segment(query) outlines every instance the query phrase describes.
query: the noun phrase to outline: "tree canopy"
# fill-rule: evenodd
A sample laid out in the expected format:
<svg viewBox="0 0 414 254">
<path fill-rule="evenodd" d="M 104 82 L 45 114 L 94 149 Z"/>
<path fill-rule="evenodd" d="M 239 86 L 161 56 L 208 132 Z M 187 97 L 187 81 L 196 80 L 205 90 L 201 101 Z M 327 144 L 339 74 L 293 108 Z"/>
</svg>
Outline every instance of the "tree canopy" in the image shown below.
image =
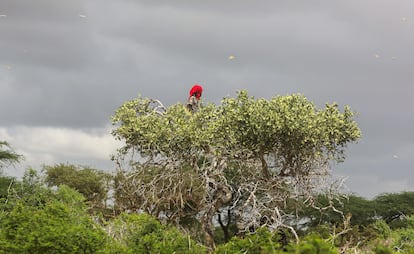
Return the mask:
<svg viewBox="0 0 414 254">
<path fill-rule="evenodd" d="M 166 218 L 170 221 L 180 222 L 189 217 L 201 218 L 201 225 L 205 234 L 204 238 L 208 246 L 214 247 L 212 231 L 214 217 L 229 211 L 228 222 L 231 217 L 241 233 L 263 225 L 268 225 L 274 228 L 286 226 L 284 210 L 288 200 L 304 200 L 307 205 L 313 205 L 314 196 L 325 188 L 332 190 L 330 167 L 331 163 L 344 161 L 346 144 L 357 141 L 361 134 L 357 124 L 354 119 L 354 112 L 347 106 L 341 111 L 336 103 L 326 104 L 324 108 L 319 109 L 303 95 L 297 94 L 282 96 L 275 96 L 270 99 L 256 99 L 248 95 L 246 91 L 240 91 L 235 98 L 225 97 L 220 105 L 208 104 L 194 114 L 190 114 L 183 105 L 179 103 L 166 108 L 155 100 L 139 97 L 123 104 L 113 115 L 114 136 L 125 143 L 115 158 L 119 167 L 115 188 L 116 206 L 126 210 L 143 210 L 155 216 Z"/>
</svg>

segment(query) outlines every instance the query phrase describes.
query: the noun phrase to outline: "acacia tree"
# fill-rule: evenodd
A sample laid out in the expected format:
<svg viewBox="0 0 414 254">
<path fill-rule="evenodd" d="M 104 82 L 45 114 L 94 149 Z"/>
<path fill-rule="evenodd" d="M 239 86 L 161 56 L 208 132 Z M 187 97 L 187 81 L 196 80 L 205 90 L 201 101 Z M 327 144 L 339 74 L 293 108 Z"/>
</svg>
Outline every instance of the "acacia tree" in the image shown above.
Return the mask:
<svg viewBox="0 0 414 254">
<path fill-rule="evenodd" d="M 7 176 L 3 174 L 3 168 L 14 164 L 20 162 L 21 159 L 23 159 L 23 156 L 13 151 L 8 142 L 4 141 L 0 141 L 0 198 L 4 198 L 7 197 L 7 194 L 11 186 L 15 179 L 12 177 Z"/>
<path fill-rule="evenodd" d="M 378 196 L 374 198 L 373 203 L 375 210 L 376 215 L 379 216 L 394 228 L 402 225 L 400 224 L 404 224 L 404 218 L 414 215 L 414 192 L 402 192 L 400 193 L 385 193 Z"/>
<path fill-rule="evenodd" d="M 158 101 L 140 97 L 125 103 L 116 111 L 113 120 L 115 138 L 125 142 L 114 159 L 118 162 L 118 171 L 115 183 L 115 197 L 118 208 L 127 210 L 144 211 L 169 221 L 179 223 L 191 218 L 199 220 L 204 233 L 204 241 L 207 246 L 214 248 L 213 231 L 213 219 L 217 216 L 224 231 L 231 221 L 222 222 L 224 218 L 233 220 L 240 233 L 266 224 L 271 228 L 287 227 L 286 220 L 288 215 L 284 213 L 288 200 L 302 200 L 307 205 L 313 205 L 314 198 L 324 189 L 333 192 L 337 187 L 331 177 L 330 164 L 344 160 L 346 144 L 357 140 L 360 136 L 360 131 L 354 119 L 354 114 L 348 106 L 341 111 L 337 104 L 326 104 L 323 109 L 319 109 L 303 95 L 274 96 L 270 100 L 250 98 L 246 91 L 240 91 L 235 98 L 225 97 L 220 105 L 208 104 L 193 115 L 187 111 L 184 105 L 178 104 L 166 108 Z M 230 216 L 218 216 L 226 213 Z"/>
<path fill-rule="evenodd" d="M 4 167 L 17 163 L 22 159 L 22 155 L 20 155 L 13 151 L 10 146 L 8 142 L 4 141 L 0 141 L 0 170 Z M 1 174 L 1 170 L 0 172 Z"/>
</svg>

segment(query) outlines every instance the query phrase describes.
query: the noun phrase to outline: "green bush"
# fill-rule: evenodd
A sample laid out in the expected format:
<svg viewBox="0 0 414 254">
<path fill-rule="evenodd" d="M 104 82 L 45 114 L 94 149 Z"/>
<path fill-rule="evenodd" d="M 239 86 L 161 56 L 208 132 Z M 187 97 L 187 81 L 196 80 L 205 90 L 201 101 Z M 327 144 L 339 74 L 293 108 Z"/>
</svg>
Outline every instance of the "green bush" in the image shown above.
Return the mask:
<svg viewBox="0 0 414 254">
<path fill-rule="evenodd" d="M 3 210 L 0 214 L 0 253 L 89 253 L 98 253 L 103 250 L 107 240 L 105 232 L 97 225 L 93 221 L 82 206 L 83 197 L 75 191 L 63 185 L 56 193 L 37 206 L 28 205 L 25 200 L 9 200 L 14 203 L 12 210 Z"/>
<path fill-rule="evenodd" d="M 376 234 L 371 235 L 369 238 L 370 241 L 366 247 L 372 250 L 375 254 L 402 253 L 409 254 L 414 252 L 414 216 L 411 216 L 400 222 L 402 227 L 397 229 L 391 230 L 389 226 L 385 222 L 381 220 L 376 222 L 371 225 L 375 230 Z"/>
<path fill-rule="evenodd" d="M 307 236 L 297 244 L 290 243 L 288 246 L 281 246 L 280 241 L 280 236 L 277 234 L 273 234 L 265 228 L 260 228 L 256 233 L 247 235 L 243 238 L 237 237 L 232 238 L 228 243 L 218 246 L 214 254 L 238 254 L 242 253 L 257 254 L 285 254 L 289 253 L 294 254 L 335 254 L 339 253 L 336 248 L 317 235 L 316 234 Z"/>
<path fill-rule="evenodd" d="M 266 228 L 260 228 L 254 233 L 246 235 L 244 238 L 238 237 L 233 237 L 228 243 L 218 246 L 214 253 L 219 254 L 245 253 L 254 254 L 277 253 L 283 253 L 279 242 L 280 238 L 277 234 L 273 234 Z"/>
<path fill-rule="evenodd" d="M 306 236 L 299 244 L 295 245 L 293 245 L 289 253 L 308 254 L 335 254 L 339 253 L 334 246 L 333 246 L 317 235 L 311 235 L 313 234 Z"/>
<path fill-rule="evenodd" d="M 379 245 L 375 247 L 374 252 L 376 254 L 392 254 L 394 253 L 391 248 L 390 248 L 386 246 Z"/>
<path fill-rule="evenodd" d="M 394 244 L 394 245 L 398 247 L 399 250 L 403 250 L 406 251 L 410 250 L 414 250 L 414 229 L 408 228 L 410 229 L 404 229 L 396 230 L 395 232 L 396 236 L 396 240 Z"/>
<path fill-rule="evenodd" d="M 376 231 L 381 238 L 388 238 L 391 234 L 391 230 L 388 224 L 383 220 L 379 220 L 373 223 L 373 224 Z"/>
<path fill-rule="evenodd" d="M 194 242 L 188 235 L 184 235 L 176 228 L 163 225 L 156 219 L 146 214 L 124 214 L 126 213 L 120 215 L 112 222 L 108 225 L 107 230 L 116 243 L 120 252 L 116 253 L 152 253 L 163 254 L 176 253 L 191 254 L 206 253 L 205 247 Z"/>
</svg>

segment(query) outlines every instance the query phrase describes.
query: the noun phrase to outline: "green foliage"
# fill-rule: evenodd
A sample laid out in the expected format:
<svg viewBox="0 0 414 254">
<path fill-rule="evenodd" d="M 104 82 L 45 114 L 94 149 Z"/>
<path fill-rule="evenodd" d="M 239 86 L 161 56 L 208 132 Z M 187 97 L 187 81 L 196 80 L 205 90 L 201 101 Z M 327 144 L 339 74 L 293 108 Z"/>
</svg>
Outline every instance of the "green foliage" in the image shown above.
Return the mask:
<svg viewBox="0 0 414 254">
<path fill-rule="evenodd" d="M 406 216 L 414 215 L 414 192 L 403 192 L 399 193 L 388 193 L 377 196 L 373 201 L 375 208 L 376 214 L 388 223 L 393 228 L 397 228 L 403 226 L 400 224 L 404 224 L 401 219 Z"/>
<path fill-rule="evenodd" d="M 280 244 L 280 238 L 277 234 L 272 234 L 268 229 L 264 228 L 260 228 L 254 233 L 246 235 L 242 238 L 238 237 L 234 237 L 227 243 L 223 245 L 218 246 L 214 253 L 219 254 L 245 253 L 254 254 L 277 253 L 282 253 L 282 248 Z"/>
<path fill-rule="evenodd" d="M 340 199 L 330 200 L 324 196 L 319 196 L 315 201 L 318 207 L 322 207 L 330 205 L 341 211 L 345 215 L 351 215 L 350 225 L 347 232 L 339 237 L 335 242 L 338 246 L 349 245 L 356 245 L 373 249 L 372 246 L 380 245 L 385 248 L 396 249 L 411 247 L 412 243 L 408 240 L 411 237 L 409 228 L 412 227 L 410 219 L 414 210 L 414 197 L 413 192 L 403 192 L 399 193 L 389 193 L 383 194 L 371 200 L 367 200 L 361 197 L 353 195 Z M 308 219 L 308 223 L 305 224 L 305 231 L 301 233 L 317 232 L 325 237 L 331 234 L 333 226 L 338 231 L 343 229 L 341 225 L 344 219 L 341 214 L 331 209 L 316 210 L 309 208 L 302 211 L 300 215 L 302 219 Z"/>
<path fill-rule="evenodd" d="M 398 230 L 398 237 L 396 237 L 397 239 L 395 243 L 395 246 L 397 246 L 399 250 L 414 250 L 414 230 Z"/>
<path fill-rule="evenodd" d="M 4 141 L 0 141 L 0 169 L 2 169 L 4 167 L 17 163 L 22 159 L 23 159 L 23 156 L 18 154 L 12 150 L 8 142 Z M 0 172 L 1 174 L 1 170 Z"/>
<path fill-rule="evenodd" d="M 291 252 L 292 253 L 305 254 L 337 254 L 339 253 L 336 249 L 335 247 L 328 243 L 317 235 L 311 235 L 313 234 L 306 236 L 299 244 L 295 245 L 293 245 Z"/>
<path fill-rule="evenodd" d="M 217 114 L 218 118 L 213 127 L 216 137 L 212 140 L 219 140 L 221 144 L 225 144 L 229 147 L 234 147 L 256 153 L 257 155 L 277 152 L 281 157 L 288 156 L 289 162 L 300 170 L 299 164 L 312 160 L 317 160 L 330 158 L 343 159 L 343 148 L 347 142 L 354 141 L 360 137 L 360 132 L 356 124 L 352 119 L 354 114 L 347 106 L 342 114 L 336 104 L 327 104 L 325 109 L 319 110 L 302 95 L 275 96 L 270 100 L 263 99 L 255 100 L 247 95 L 247 91 L 241 91 L 236 98 L 225 98 L 222 102 L 222 106 L 218 107 Z"/>
<path fill-rule="evenodd" d="M 393 232 L 393 235 L 395 240 L 394 245 L 396 249 L 405 251 L 414 250 L 414 216 L 411 216 L 407 218 L 406 223 L 407 227 L 405 228 L 398 229 Z"/>
<path fill-rule="evenodd" d="M 374 228 L 378 234 L 378 236 L 374 238 L 378 238 L 377 237 L 385 239 L 389 237 L 390 237 L 392 231 L 388 224 L 383 220 L 378 220 L 373 223 Z"/>
<path fill-rule="evenodd" d="M 401 221 L 401 224 L 405 226 L 397 229 L 391 229 L 388 224 L 384 220 L 380 220 L 372 224 L 371 229 L 371 234 L 367 235 L 368 240 L 366 242 L 363 247 L 367 250 L 371 250 L 375 253 L 414 253 L 414 216 L 411 216 Z"/>
<path fill-rule="evenodd" d="M 405 218 L 406 223 L 406 227 L 409 228 L 414 229 L 414 215 L 411 215 Z"/>
<path fill-rule="evenodd" d="M 309 232 L 321 225 L 328 225 L 329 227 L 342 225 L 347 215 L 351 216 L 350 221 L 350 226 L 365 227 L 369 225 L 375 221 L 376 212 L 372 201 L 355 195 L 344 196 L 333 199 L 328 198 L 326 195 L 320 195 L 315 199 L 315 204 L 319 209 L 316 209 L 312 207 L 305 208 L 300 214 L 302 218 L 306 218 L 308 221 L 304 224 Z M 320 209 L 325 207 L 327 209 Z"/>
<path fill-rule="evenodd" d="M 161 224 L 158 220 L 146 214 L 120 214 L 113 220 L 108 222 L 104 228 L 94 222 L 93 218 L 88 214 L 84 196 L 78 192 L 64 185 L 51 189 L 46 187 L 35 170 L 28 168 L 21 182 L 15 179 L 0 204 L 0 253 L 117 253 L 121 254 L 132 253 L 207 253 L 209 249 L 191 240 L 189 236 L 180 232 L 177 228 Z M 335 241 L 336 247 L 331 242 L 323 239 L 330 239 L 334 225 L 338 233 L 342 230 L 335 221 L 321 224 L 323 237 L 313 234 L 304 235 L 298 243 L 284 241 L 279 233 L 272 233 L 265 227 L 259 228 L 256 233 L 248 234 L 243 237 L 234 237 L 228 242 L 217 247 L 214 253 L 305 253 L 339 253 L 337 248 L 341 248 L 341 253 L 375 253 L 380 254 L 403 253 L 407 254 L 414 253 L 414 216 L 401 216 L 399 220 L 401 226 L 393 229 L 383 220 L 376 220 L 366 225 L 359 227 L 355 225 L 343 235 L 341 241 Z M 366 200 L 359 198 L 351 197 L 342 203 L 344 211 L 353 212 L 350 208 L 361 204 L 360 213 L 353 213 L 363 216 L 370 214 L 371 206 L 366 204 Z M 409 212 L 410 204 L 399 204 Z M 321 206 L 325 199 L 317 199 Z M 362 224 L 367 222 L 361 219 Z"/>
<path fill-rule="evenodd" d="M 228 243 L 218 246 L 214 253 L 219 254 L 247 253 L 268 254 L 286 253 L 305 254 L 335 254 L 339 253 L 336 248 L 317 235 L 309 235 L 304 238 L 298 243 L 291 243 L 286 246 L 281 246 L 281 238 L 279 234 L 270 232 L 266 228 L 261 228 L 254 233 L 247 235 L 242 238 L 238 237 L 233 237 Z"/>
<path fill-rule="evenodd" d="M 368 200 L 352 195 L 345 199 L 333 200 L 331 204 L 339 210 L 346 214 L 352 215 L 351 222 L 346 232 L 338 237 L 335 241 L 336 246 L 343 248 L 353 246 L 353 248 L 363 250 L 363 253 L 394 253 L 395 250 L 399 253 L 411 253 L 414 249 L 414 230 L 414 220 L 411 214 L 414 208 L 412 200 L 412 192 L 403 192 L 401 193 L 389 193 L 380 195 L 372 200 Z M 304 234 L 311 232 L 317 232 L 326 237 L 332 233 L 334 227 L 336 232 L 343 230 L 341 223 L 341 214 L 328 209 L 320 213 L 310 209 L 305 209 L 302 214 L 303 218 L 311 218 L 307 230 Z M 323 197 L 318 197 L 317 202 L 317 206 L 323 206 L 329 203 L 329 200 Z"/>
<path fill-rule="evenodd" d="M 375 247 L 374 252 L 376 254 L 392 254 L 394 253 L 391 248 L 385 246 L 379 245 Z"/>
<path fill-rule="evenodd" d="M 6 198 L 8 195 L 8 191 L 9 193 L 10 188 L 16 180 L 14 177 L 4 176 L 0 175 L 0 203 L 1 201 L 1 200 Z"/>
<path fill-rule="evenodd" d="M 63 184 L 72 188 L 83 194 L 92 207 L 104 207 L 107 195 L 109 189 L 108 182 L 110 180 L 110 176 L 108 173 L 87 167 L 78 167 L 74 165 L 62 164 L 58 164 L 53 166 L 44 166 L 44 170 L 46 175 L 45 182 L 50 186 L 59 186 Z"/>
<path fill-rule="evenodd" d="M 342 201 L 344 206 L 337 208 L 345 214 L 351 214 L 351 225 L 367 226 L 374 221 L 375 211 L 373 205 L 371 201 L 355 195 L 351 195 Z"/>
<path fill-rule="evenodd" d="M 106 241 L 106 234 L 93 222 L 91 217 L 89 217 L 83 204 L 83 199 L 82 195 L 71 189 L 62 185 L 56 192 L 31 192 L 32 195 L 40 194 L 40 198 L 24 199 L 17 199 L 12 197 L 8 200 L 12 205 L 11 209 L 7 210 L 3 210 L 0 214 L 0 252 L 9 253 L 97 253 L 104 248 Z M 41 202 L 34 205 L 33 200 L 41 200 Z"/>
<path fill-rule="evenodd" d="M 184 235 L 175 228 L 163 225 L 153 217 L 146 214 L 127 214 L 123 213 L 107 226 L 108 227 L 108 231 L 118 245 L 127 253 L 192 253 L 206 253 L 205 247 L 194 242 L 188 235 Z"/>
<path fill-rule="evenodd" d="M 300 170 L 300 165 L 310 160 L 343 159 L 345 145 L 360 138 L 360 131 L 353 119 L 354 113 L 347 107 L 341 113 L 337 104 L 327 104 L 325 109 L 319 110 L 302 95 L 275 96 L 270 100 L 261 99 L 257 100 L 248 96 L 246 91 L 241 91 L 236 98 L 224 98 L 220 107 L 210 104 L 203 108 L 195 115 L 189 114 L 183 105 L 177 104 L 168 108 L 165 114 L 161 114 L 150 106 L 152 100 L 140 98 L 126 102 L 118 109 L 113 117 L 113 123 L 118 126 L 112 133 L 117 139 L 125 141 L 127 145 L 121 150 L 125 152 L 134 147 L 143 156 L 151 156 L 160 155 L 168 157 L 174 157 L 178 159 L 198 151 L 208 152 L 211 147 L 218 153 L 223 154 L 241 155 L 245 152 L 252 153 L 258 156 L 275 152 L 279 153 L 281 160 L 285 156 L 290 156 L 290 163 Z"/>
<path fill-rule="evenodd" d="M 12 209 L 15 202 L 20 202 L 28 206 L 38 207 L 42 206 L 54 195 L 52 191 L 44 187 L 41 178 L 36 170 L 30 168 L 25 171 L 22 181 L 14 181 L 10 187 L 7 194 L 6 202 L 0 204 L 0 208 L 7 210 Z"/>
</svg>

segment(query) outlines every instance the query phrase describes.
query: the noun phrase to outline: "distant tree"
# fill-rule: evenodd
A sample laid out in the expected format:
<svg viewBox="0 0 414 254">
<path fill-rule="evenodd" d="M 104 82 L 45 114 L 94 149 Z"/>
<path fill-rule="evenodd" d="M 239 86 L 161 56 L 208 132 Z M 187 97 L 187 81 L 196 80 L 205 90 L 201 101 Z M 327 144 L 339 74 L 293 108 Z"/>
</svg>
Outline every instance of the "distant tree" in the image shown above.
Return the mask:
<svg viewBox="0 0 414 254">
<path fill-rule="evenodd" d="M 343 223 L 344 215 L 349 214 L 351 217 L 350 222 L 352 226 L 365 227 L 378 221 L 383 220 L 393 228 L 404 227 L 406 224 L 406 217 L 414 215 L 414 192 L 402 192 L 400 193 L 385 193 L 378 196 L 371 200 L 355 195 L 345 195 L 332 199 L 324 195 L 319 195 L 315 200 L 315 206 L 305 208 L 299 214 L 298 220 L 302 221 L 302 226 L 308 229 L 321 225 L 339 225 Z M 321 207 L 324 209 L 319 209 Z"/>
<path fill-rule="evenodd" d="M 46 176 L 45 181 L 48 186 L 55 186 L 66 185 L 74 189 L 83 194 L 92 207 L 97 208 L 105 208 L 108 195 L 110 178 L 110 174 L 102 171 L 87 167 L 79 167 L 74 165 L 64 164 L 58 164 L 53 166 L 44 166 L 43 168 Z"/>
<path fill-rule="evenodd" d="M 403 192 L 399 193 L 386 193 L 378 196 L 374 198 L 373 203 L 375 211 L 376 216 L 384 220 L 389 224 L 394 227 L 398 227 L 405 224 L 403 221 L 406 217 L 414 215 L 414 192 Z"/>
<path fill-rule="evenodd" d="M 285 212 L 288 200 L 304 201 L 306 205 L 312 205 L 317 195 L 327 189 L 333 194 L 337 187 L 331 179 L 330 166 L 332 162 L 342 162 L 345 157 L 345 149 L 348 143 L 356 141 L 360 136 L 360 131 L 354 119 L 354 113 L 346 106 L 342 113 L 336 104 L 326 104 L 323 109 L 318 109 L 302 95 L 275 96 L 269 100 L 249 97 L 246 91 L 240 91 L 236 98 L 224 98 L 220 106 L 209 104 L 201 108 L 196 114 L 190 114 L 184 105 L 180 104 L 173 105 L 168 108 L 161 107 L 154 99 L 138 98 L 124 103 L 116 112 L 113 118 L 113 123 L 116 127 L 113 132 L 114 136 L 125 143 L 115 158 L 119 168 L 115 182 L 115 205 L 122 209 L 132 211 L 145 211 L 155 216 L 179 223 L 188 217 L 199 218 L 206 245 L 214 249 L 213 230 L 213 221 L 219 215 L 230 211 L 231 216 L 222 216 L 232 220 L 239 232 L 248 232 L 266 224 L 272 228 L 289 227 L 285 222 L 290 217 Z M 230 221 L 222 221 L 224 228 Z"/>
<path fill-rule="evenodd" d="M 18 154 L 12 150 L 8 142 L 4 141 L 0 141 L 0 176 L 2 173 L 2 169 L 7 166 L 9 166 L 15 163 L 18 163 L 23 157 L 22 155 Z"/>
<path fill-rule="evenodd" d="M 310 229 L 319 225 L 324 225 L 328 224 L 331 226 L 337 226 L 343 224 L 346 215 L 350 215 L 350 222 L 352 226 L 366 226 L 372 223 L 376 220 L 376 215 L 373 203 L 372 201 L 356 195 L 347 195 L 339 196 L 335 199 L 331 199 L 325 195 L 319 195 L 315 200 L 315 207 L 308 207 L 300 212 L 299 220 L 307 219 L 305 224 L 308 229 Z"/>
</svg>

